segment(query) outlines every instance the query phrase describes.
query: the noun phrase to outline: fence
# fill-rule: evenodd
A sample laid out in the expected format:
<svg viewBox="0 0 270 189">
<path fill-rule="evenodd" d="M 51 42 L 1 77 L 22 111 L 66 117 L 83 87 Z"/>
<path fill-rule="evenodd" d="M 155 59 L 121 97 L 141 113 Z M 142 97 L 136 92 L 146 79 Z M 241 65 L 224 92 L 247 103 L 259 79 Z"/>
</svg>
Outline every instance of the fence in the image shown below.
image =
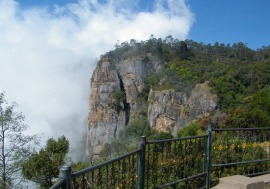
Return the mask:
<svg viewBox="0 0 270 189">
<path fill-rule="evenodd" d="M 255 176 L 270 173 L 270 147 L 269 143 L 270 139 L 270 128 L 228 128 L 226 129 L 213 129 L 212 136 L 212 154 L 211 152 L 212 161 L 211 159 L 212 180 L 214 183 L 221 177 L 236 174 L 240 174 L 248 176 Z"/>
<path fill-rule="evenodd" d="M 138 149 L 120 157 L 86 169 L 71 174 L 71 168 L 66 166 L 61 168 L 60 181 L 49 189 L 84 189 L 88 188 L 95 189 L 107 189 L 111 188 L 118 189 L 127 188 L 125 189 L 164 188 L 209 188 L 217 183 L 220 177 L 236 174 L 251 176 L 270 173 L 270 147 L 269 143 L 270 137 L 270 128 L 247 128 L 225 129 L 213 129 L 209 128 L 206 135 L 164 140 L 146 141 L 146 137 L 142 137 L 142 141 Z"/>
</svg>

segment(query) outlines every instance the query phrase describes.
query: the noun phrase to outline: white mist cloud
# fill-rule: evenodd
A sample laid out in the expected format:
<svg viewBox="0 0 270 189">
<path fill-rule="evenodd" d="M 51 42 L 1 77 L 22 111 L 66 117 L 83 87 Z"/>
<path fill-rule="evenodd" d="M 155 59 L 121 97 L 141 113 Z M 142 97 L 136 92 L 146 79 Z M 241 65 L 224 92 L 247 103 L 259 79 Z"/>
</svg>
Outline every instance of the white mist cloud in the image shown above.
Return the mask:
<svg viewBox="0 0 270 189">
<path fill-rule="evenodd" d="M 112 0 L 102 4 L 95 0 L 84 0 L 64 6 L 56 6 L 52 9 L 41 7 L 24 8 L 17 2 L 13 0 L 0 0 L 0 92 L 5 91 L 8 99 L 18 102 L 21 111 L 26 117 L 26 122 L 31 128 L 30 133 L 43 133 L 48 137 L 57 137 L 63 135 L 67 136 L 71 142 L 71 150 L 78 149 L 78 144 L 83 149 L 82 139 L 86 131 L 88 108 L 88 98 L 90 90 L 90 79 L 92 72 L 96 65 L 96 60 L 99 55 L 113 49 L 117 40 L 123 42 L 131 39 L 146 40 L 152 35 L 164 38 L 169 35 L 179 39 L 186 39 L 194 19 L 193 15 L 184 0 L 160 0 L 155 2 L 155 7 L 152 12 L 140 12 L 132 10 L 136 4 L 123 4 L 122 0 L 114 1 Z"/>
</svg>

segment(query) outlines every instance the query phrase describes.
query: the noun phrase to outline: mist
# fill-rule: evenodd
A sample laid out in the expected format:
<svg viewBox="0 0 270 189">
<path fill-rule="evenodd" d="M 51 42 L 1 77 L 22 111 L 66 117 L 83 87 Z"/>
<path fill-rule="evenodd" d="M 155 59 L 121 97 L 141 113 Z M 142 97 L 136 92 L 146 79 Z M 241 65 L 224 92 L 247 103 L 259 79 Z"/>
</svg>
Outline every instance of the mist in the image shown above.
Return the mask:
<svg viewBox="0 0 270 189">
<path fill-rule="evenodd" d="M 0 0 L 0 92 L 5 91 L 8 101 L 16 101 L 19 105 L 19 109 L 26 118 L 25 122 L 30 128 L 28 134 L 44 133 L 42 146 L 49 137 L 58 137 L 64 135 L 69 139 L 71 155 L 75 161 L 80 159 L 85 151 L 85 141 L 89 103 L 88 99 L 90 92 L 90 78 L 100 55 L 113 49 L 118 40 L 122 42 L 132 39 L 141 40 L 148 40 L 151 34 L 163 38 L 170 35 L 181 40 L 187 39 L 192 25 L 195 19 L 187 3 L 183 0 L 155 0 L 152 11 L 146 12 L 135 11 L 136 4 L 123 4 L 122 0 L 114 1 L 107 1 L 102 4 L 95 0 L 84 0 L 60 6 L 56 5 L 45 7 L 23 7 L 18 1 L 10 0 Z"/>
</svg>

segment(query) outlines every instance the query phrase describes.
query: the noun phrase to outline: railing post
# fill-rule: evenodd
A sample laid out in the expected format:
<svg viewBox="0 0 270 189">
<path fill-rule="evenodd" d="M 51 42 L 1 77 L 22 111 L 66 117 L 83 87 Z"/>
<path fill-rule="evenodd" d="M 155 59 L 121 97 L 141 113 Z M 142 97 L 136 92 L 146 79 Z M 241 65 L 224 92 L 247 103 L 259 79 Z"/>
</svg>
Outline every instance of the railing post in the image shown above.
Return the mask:
<svg viewBox="0 0 270 189">
<path fill-rule="evenodd" d="M 138 157 L 138 181 L 137 185 L 138 187 L 136 188 L 140 189 L 144 189 L 144 185 L 145 169 L 145 157 L 146 141 L 146 137 L 144 136 L 141 137 L 141 142 L 139 146 L 139 150 L 140 148 L 141 150 Z"/>
<path fill-rule="evenodd" d="M 64 188 L 61 189 L 70 189 L 71 187 L 71 166 L 69 165 L 65 165 L 61 167 L 60 170 L 59 174 L 59 178 L 61 178 L 65 180 L 65 184 Z"/>
<path fill-rule="evenodd" d="M 211 178 L 211 156 L 212 140 L 212 128 L 211 124 L 208 124 L 208 128 L 207 133 L 208 136 L 207 139 L 206 156 L 206 166 L 205 164 L 207 174 L 206 181 L 206 188 L 208 189 L 210 188 Z"/>
</svg>

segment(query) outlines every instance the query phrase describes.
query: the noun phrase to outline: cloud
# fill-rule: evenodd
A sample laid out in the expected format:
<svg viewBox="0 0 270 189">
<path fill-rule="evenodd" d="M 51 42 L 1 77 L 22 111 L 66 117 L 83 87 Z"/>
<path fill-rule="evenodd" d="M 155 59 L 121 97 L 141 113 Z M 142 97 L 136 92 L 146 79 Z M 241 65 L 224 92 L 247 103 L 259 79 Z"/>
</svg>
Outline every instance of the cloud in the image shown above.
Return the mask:
<svg viewBox="0 0 270 189">
<path fill-rule="evenodd" d="M 26 117 L 26 122 L 31 128 L 30 133 L 43 133 L 47 136 L 57 137 L 64 134 L 71 140 L 71 149 L 76 149 L 79 144 L 83 149 L 82 138 L 85 136 L 88 112 L 88 98 L 90 91 L 90 79 L 92 72 L 96 65 L 96 59 L 102 54 L 112 49 L 118 40 L 122 42 L 132 39 L 147 40 L 152 35 L 164 38 L 169 35 L 179 39 L 186 39 L 194 21 L 194 17 L 184 0 L 155 1 L 153 10 L 149 12 L 135 11 L 136 4 L 123 4 L 122 0 L 99 3 L 97 0 L 82 0 L 76 3 L 71 3 L 64 6 L 42 7 L 35 7 L 25 8 L 14 0 L 0 0 L 0 91 L 5 91 L 8 99 L 18 103 L 21 111 Z"/>
</svg>

